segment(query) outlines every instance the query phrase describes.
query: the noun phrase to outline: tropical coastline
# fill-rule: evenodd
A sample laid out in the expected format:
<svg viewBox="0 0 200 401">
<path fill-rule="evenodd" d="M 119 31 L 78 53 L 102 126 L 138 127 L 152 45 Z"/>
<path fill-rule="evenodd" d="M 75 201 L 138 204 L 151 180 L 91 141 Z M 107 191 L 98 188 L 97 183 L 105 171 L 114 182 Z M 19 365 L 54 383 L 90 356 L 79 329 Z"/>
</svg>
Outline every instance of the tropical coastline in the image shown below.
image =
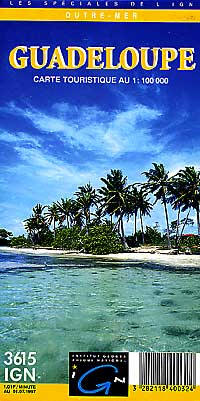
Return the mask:
<svg viewBox="0 0 200 401">
<path fill-rule="evenodd" d="M 75 259 L 103 259 L 107 261 L 126 262 L 142 262 L 159 264 L 167 266 L 174 266 L 174 268 L 183 266 L 184 267 L 191 267 L 200 268 L 200 255 L 191 255 L 181 254 L 177 255 L 167 250 L 160 250 L 155 247 L 137 248 L 137 250 L 133 250 L 130 252 L 124 252 L 115 254 L 99 255 L 95 255 L 83 253 L 75 251 L 69 251 L 54 249 L 50 249 L 40 248 L 36 249 L 32 248 L 22 248 L 0 247 L 0 252 L 6 252 L 16 254 L 24 254 L 38 256 L 48 256 Z"/>
<path fill-rule="evenodd" d="M 146 182 L 134 183 L 129 181 L 120 169 L 112 169 L 106 176 L 100 178 L 102 185 L 98 188 L 93 187 L 90 182 L 85 185 L 79 186 L 73 196 L 54 201 L 51 205 L 38 203 L 33 207 L 31 216 L 21 222 L 27 234 L 16 236 L 5 228 L 0 228 L 0 246 L 9 246 L 19 248 L 30 248 L 61 249 L 73 253 L 73 249 L 80 253 L 98 255 L 118 254 L 125 253 L 135 247 L 137 252 L 141 246 L 156 246 L 163 250 L 168 250 L 173 253 L 191 254 L 200 255 L 200 196 L 199 192 L 200 172 L 194 166 L 186 167 L 174 175 L 170 174 L 162 163 L 153 163 L 153 167 L 142 173 L 146 178 Z M 154 207 L 158 201 L 162 205 L 166 223 L 166 228 L 162 230 L 158 221 L 151 225 L 145 224 L 144 217 L 150 217 Z M 185 229 L 194 226 L 194 220 L 191 215 L 191 209 L 196 214 L 196 233 L 185 233 Z M 132 228 L 128 235 L 125 223 L 131 223 Z M 170 212 L 174 214 L 175 220 L 171 219 Z M 155 199 L 151 201 L 152 194 Z"/>
</svg>

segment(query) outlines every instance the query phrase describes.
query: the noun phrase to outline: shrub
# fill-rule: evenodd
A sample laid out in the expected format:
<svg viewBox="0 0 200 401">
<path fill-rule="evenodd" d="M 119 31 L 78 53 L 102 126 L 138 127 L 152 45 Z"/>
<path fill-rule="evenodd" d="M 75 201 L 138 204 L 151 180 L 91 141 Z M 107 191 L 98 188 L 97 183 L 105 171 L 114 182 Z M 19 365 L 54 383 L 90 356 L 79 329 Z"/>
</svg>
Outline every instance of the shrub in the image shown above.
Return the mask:
<svg viewBox="0 0 200 401">
<path fill-rule="evenodd" d="M 200 237 L 196 235 L 192 235 L 186 235 L 182 236 L 181 240 L 180 241 L 179 247 L 180 251 L 185 252 L 189 249 L 192 254 L 200 254 Z"/>
<path fill-rule="evenodd" d="M 200 237 L 196 235 L 186 235 L 182 236 L 182 237 L 180 241 L 180 245 L 186 247 L 190 247 L 188 248 L 193 247 L 200 246 Z"/>
<path fill-rule="evenodd" d="M 98 226 L 90 226 L 87 233 L 87 229 L 80 230 L 80 228 L 76 226 L 71 228 L 64 228 L 57 230 L 56 234 L 56 238 L 53 243 L 54 248 L 59 248 L 65 250 L 82 250 L 87 253 L 96 254 L 100 254 L 117 253 L 123 251 L 123 247 L 120 239 L 117 233 L 113 231 L 112 225 L 106 223 Z"/>
<path fill-rule="evenodd" d="M 13 235 L 12 232 L 7 231 L 6 229 L 0 228 L 0 246 L 8 246 L 10 243 L 10 239 L 11 239 Z"/>
<path fill-rule="evenodd" d="M 84 249 L 86 253 L 97 254 L 95 255 L 101 254 L 105 254 L 122 252 L 123 251 L 123 247 L 120 239 L 118 234 L 114 231 L 113 230 L 111 225 L 109 224 L 103 224 L 98 226 L 90 227 L 88 235 L 86 232 L 82 237 L 82 244 Z"/>
<path fill-rule="evenodd" d="M 156 227 L 153 227 L 147 226 L 144 234 L 144 238 L 145 244 L 152 245 L 163 245 L 164 243 L 165 237 L 163 237 Z M 142 238 L 142 234 L 141 230 L 138 230 L 136 235 L 134 235 L 126 237 L 127 243 L 129 247 L 134 247 L 138 246 L 143 243 Z"/>
<path fill-rule="evenodd" d="M 53 245 L 54 240 L 54 236 L 52 232 L 47 228 L 44 232 L 41 233 L 40 247 L 41 246 L 49 247 Z"/>
<path fill-rule="evenodd" d="M 82 246 L 81 245 L 81 238 L 80 234 L 81 232 L 79 227 L 75 226 L 74 227 L 57 229 L 56 232 L 56 237 L 54 241 L 53 242 L 53 247 L 55 248 L 59 248 L 65 250 L 80 250 Z"/>
<path fill-rule="evenodd" d="M 10 246 L 13 247 L 27 247 L 31 246 L 31 242 L 23 235 L 20 236 L 14 237 L 13 237 L 10 242 Z"/>
<path fill-rule="evenodd" d="M 162 245 L 163 243 L 163 239 L 162 235 L 158 230 L 156 227 L 151 227 L 147 226 L 146 228 L 145 237 L 145 242 L 146 244 L 157 245 Z"/>
<path fill-rule="evenodd" d="M 200 247 L 195 247 L 195 246 L 191 248 L 191 253 L 195 255 L 199 255 L 200 253 Z"/>
<path fill-rule="evenodd" d="M 141 241 L 138 241 L 138 235 L 136 240 L 136 236 L 134 235 L 130 235 L 126 237 L 126 241 L 128 246 L 130 247 L 134 247 L 139 246 L 139 242 Z"/>
</svg>

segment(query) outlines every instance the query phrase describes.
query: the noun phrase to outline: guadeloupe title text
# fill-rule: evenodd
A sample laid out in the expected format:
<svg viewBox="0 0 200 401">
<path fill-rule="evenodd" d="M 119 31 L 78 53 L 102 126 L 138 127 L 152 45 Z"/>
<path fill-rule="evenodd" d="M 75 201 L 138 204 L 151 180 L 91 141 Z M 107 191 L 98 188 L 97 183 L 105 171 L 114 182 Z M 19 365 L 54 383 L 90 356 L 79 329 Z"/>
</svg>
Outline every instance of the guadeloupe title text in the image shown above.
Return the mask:
<svg viewBox="0 0 200 401">
<path fill-rule="evenodd" d="M 118 70 L 116 69 L 132 70 L 139 66 L 145 70 L 152 70 L 156 68 L 164 71 L 171 70 L 172 68 L 183 71 L 190 71 L 196 69 L 195 52 L 194 48 L 183 47 L 179 48 L 169 47 L 143 47 L 139 48 L 133 47 L 127 47 L 121 50 L 111 46 L 107 47 L 89 47 L 85 48 L 77 46 L 70 46 L 64 49 L 60 45 L 52 49 L 50 46 L 28 46 L 21 45 L 12 49 L 9 54 L 9 61 L 11 66 L 16 69 L 23 69 L 29 67 L 37 70 L 42 69 L 57 69 L 64 70 L 68 69 L 75 70 L 83 67 L 89 70 Z"/>
</svg>

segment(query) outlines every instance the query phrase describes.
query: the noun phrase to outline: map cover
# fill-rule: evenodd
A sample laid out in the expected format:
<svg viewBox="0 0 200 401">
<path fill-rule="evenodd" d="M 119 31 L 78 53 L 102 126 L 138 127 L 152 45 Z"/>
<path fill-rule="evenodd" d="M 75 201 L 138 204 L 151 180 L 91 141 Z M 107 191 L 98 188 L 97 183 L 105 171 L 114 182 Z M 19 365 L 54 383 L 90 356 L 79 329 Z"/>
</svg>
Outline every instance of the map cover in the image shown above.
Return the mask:
<svg viewBox="0 0 200 401">
<path fill-rule="evenodd" d="M 199 294 L 200 242 L 200 112 L 200 6 L 198 1 L 153 0 L 0 0 L 0 162 L 1 166 L 0 215 L 0 401 L 16 401 L 161 400 L 198 400 L 200 396 L 200 298 Z"/>
</svg>

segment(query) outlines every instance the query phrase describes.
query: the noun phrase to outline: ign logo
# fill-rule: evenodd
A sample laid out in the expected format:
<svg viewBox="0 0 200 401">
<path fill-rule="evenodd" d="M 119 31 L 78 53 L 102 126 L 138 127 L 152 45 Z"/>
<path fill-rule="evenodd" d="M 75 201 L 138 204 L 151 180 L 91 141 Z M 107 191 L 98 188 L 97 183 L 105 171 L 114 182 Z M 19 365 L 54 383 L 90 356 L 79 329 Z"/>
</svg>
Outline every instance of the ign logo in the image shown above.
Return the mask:
<svg viewBox="0 0 200 401">
<path fill-rule="evenodd" d="M 100 352 L 69 352 L 69 396 L 115 396 L 128 397 L 128 352 L 122 352 L 104 353 Z"/>
</svg>

